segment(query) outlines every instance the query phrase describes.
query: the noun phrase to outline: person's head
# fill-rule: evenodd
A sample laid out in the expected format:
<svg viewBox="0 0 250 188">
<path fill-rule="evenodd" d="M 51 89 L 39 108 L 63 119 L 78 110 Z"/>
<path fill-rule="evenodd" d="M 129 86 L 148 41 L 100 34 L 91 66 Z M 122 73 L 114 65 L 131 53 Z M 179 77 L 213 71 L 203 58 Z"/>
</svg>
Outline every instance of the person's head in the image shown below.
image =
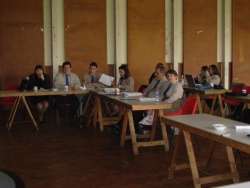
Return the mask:
<svg viewBox="0 0 250 188">
<path fill-rule="evenodd" d="M 121 78 L 125 78 L 125 79 L 129 77 L 130 76 L 130 72 L 127 65 L 126 64 L 122 64 L 119 68 L 119 73 Z"/>
<path fill-rule="evenodd" d="M 163 63 L 160 62 L 156 64 L 155 69 L 155 73 L 157 69 L 163 67 L 165 67 Z"/>
<path fill-rule="evenodd" d="M 201 68 L 201 72 L 208 72 L 209 71 L 209 67 L 205 65 L 206 66 L 202 66 Z"/>
<path fill-rule="evenodd" d="M 93 75 L 96 74 L 97 70 L 98 70 L 98 66 L 96 62 L 91 62 L 89 65 L 89 74 Z"/>
<path fill-rule="evenodd" d="M 216 65 L 212 64 L 214 65 L 210 65 L 209 68 L 209 73 L 212 75 L 220 75 L 219 71 Z"/>
<path fill-rule="evenodd" d="M 44 74 L 44 70 L 42 65 L 36 65 L 34 69 L 34 74 L 39 77 Z"/>
<path fill-rule="evenodd" d="M 161 80 L 165 78 L 165 72 L 166 74 L 165 67 L 164 66 L 160 66 L 158 67 L 157 67 L 155 71 L 155 75 L 158 80 Z"/>
<path fill-rule="evenodd" d="M 71 72 L 72 65 L 71 64 L 69 61 L 65 61 L 62 66 L 63 68 L 63 72 L 66 74 L 70 74 Z"/>
<path fill-rule="evenodd" d="M 174 83 L 176 83 L 178 79 L 178 75 L 176 71 L 172 69 L 168 70 L 166 74 L 167 74 L 167 78 L 169 82 Z"/>
</svg>

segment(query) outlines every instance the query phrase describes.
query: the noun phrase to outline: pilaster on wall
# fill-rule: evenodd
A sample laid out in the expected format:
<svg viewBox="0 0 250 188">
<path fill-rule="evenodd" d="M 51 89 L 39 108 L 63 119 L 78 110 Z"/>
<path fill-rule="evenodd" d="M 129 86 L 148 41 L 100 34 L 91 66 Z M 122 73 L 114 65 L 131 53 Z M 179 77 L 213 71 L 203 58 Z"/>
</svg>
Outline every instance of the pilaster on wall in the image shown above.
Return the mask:
<svg viewBox="0 0 250 188">
<path fill-rule="evenodd" d="M 65 57 L 64 32 L 64 0 L 52 0 L 52 4 L 51 2 L 52 8 L 52 49 L 53 69 L 53 76 L 55 76 L 59 69 L 59 66 L 65 61 Z"/>
<path fill-rule="evenodd" d="M 106 14 L 107 32 L 107 63 L 111 65 L 114 65 L 115 61 L 115 0 L 106 0 Z"/>
<path fill-rule="evenodd" d="M 119 77 L 118 69 L 121 64 L 127 64 L 127 0 L 116 0 L 115 3 L 115 25 L 116 25 L 115 29 L 116 33 L 115 32 L 116 42 L 116 77 L 118 81 Z"/>
<path fill-rule="evenodd" d="M 52 14 L 52 7 L 51 0 L 43 0 L 43 20 L 44 24 L 43 28 L 44 38 L 44 62 L 45 66 L 52 66 L 52 22 L 51 18 Z"/>
<path fill-rule="evenodd" d="M 168 63 L 173 63 L 173 0 L 165 0 L 165 62 Z"/>
<path fill-rule="evenodd" d="M 225 63 L 224 68 L 224 87 L 228 89 L 230 85 L 230 64 L 232 61 L 232 0 L 224 0 L 225 2 Z"/>
<path fill-rule="evenodd" d="M 232 61 L 232 0 L 218 0 L 218 16 L 217 21 L 218 25 L 217 40 L 217 62 L 223 62 L 223 71 L 222 73 L 224 78 L 223 81 L 224 87 L 228 89 L 230 85 L 230 64 Z"/>
<path fill-rule="evenodd" d="M 179 74 L 179 63 L 183 63 L 183 0 L 174 0 L 173 3 L 173 9 L 174 21 L 173 25 L 174 39 L 173 37 L 174 43 L 173 51 L 174 57 L 174 68 Z"/>
</svg>

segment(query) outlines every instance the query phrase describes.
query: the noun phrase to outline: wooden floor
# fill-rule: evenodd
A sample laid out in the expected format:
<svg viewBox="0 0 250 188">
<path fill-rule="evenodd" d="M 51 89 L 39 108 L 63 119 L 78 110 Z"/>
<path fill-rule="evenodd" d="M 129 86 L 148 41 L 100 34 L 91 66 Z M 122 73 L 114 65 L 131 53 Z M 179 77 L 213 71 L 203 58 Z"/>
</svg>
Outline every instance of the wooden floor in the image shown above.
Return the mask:
<svg viewBox="0 0 250 188">
<path fill-rule="evenodd" d="M 73 123 L 61 125 L 61 127 L 57 127 L 53 122 L 44 124 L 39 132 L 36 132 L 30 124 L 16 124 L 9 134 L 3 124 L 2 119 L 0 129 L 0 168 L 13 172 L 21 177 L 25 183 L 27 188 L 130 188 L 176 188 L 182 187 L 189 188 L 193 187 L 191 175 L 189 170 L 177 173 L 174 180 L 167 180 L 167 171 L 170 155 L 164 151 L 161 147 L 152 149 L 148 148 L 141 150 L 141 154 L 135 158 L 132 154 L 131 146 L 128 142 L 125 148 L 120 148 L 118 140 L 108 128 L 103 134 L 96 130 L 90 128 L 74 126 Z M 228 168 L 223 147 L 218 146 L 210 167 L 206 171 L 203 169 L 201 173 L 207 173 L 222 172 L 229 169 Z M 240 168 L 241 180 L 250 180 L 248 170 L 250 166 L 250 159 L 245 159 L 243 165 L 238 165 Z M 204 159 L 206 155 L 206 148 L 201 142 L 200 149 L 202 152 L 201 159 Z M 222 182 L 220 185 L 231 183 L 232 182 Z M 185 150 L 181 157 L 185 156 Z"/>
</svg>

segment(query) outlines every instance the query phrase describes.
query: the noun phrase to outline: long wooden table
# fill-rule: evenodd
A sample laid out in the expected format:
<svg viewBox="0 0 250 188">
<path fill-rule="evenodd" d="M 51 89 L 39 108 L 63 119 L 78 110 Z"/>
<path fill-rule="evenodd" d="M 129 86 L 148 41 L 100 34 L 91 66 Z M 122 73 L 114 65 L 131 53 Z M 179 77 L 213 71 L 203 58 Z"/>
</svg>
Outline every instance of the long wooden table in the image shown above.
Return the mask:
<svg viewBox="0 0 250 188">
<path fill-rule="evenodd" d="M 202 97 L 212 97 L 212 106 L 210 110 L 210 114 L 213 114 L 214 112 L 215 105 L 217 100 L 218 100 L 220 109 L 221 116 L 224 117 L 225 115 L 222 99 L 222 95 L 229 91 L 225 89 L 203 89 L 188 87 L 184 87 L 184 91 L 188 93 L 190 93 L 196 96 L 197 100 L 199 113 L 203 113 L 203 110 L 201 100 Z"/>
<path fill-rule="evenodd" d="M 190 166 L 193 178 L 193 181 L 195 188 L 200 188 L 202 184 L 205 184 L 219 181 L 228 179 L 232 179 L 235 183 L 239 181 L 239 177 L 232 148 L 237 149 L 246 153 L 250 154 L 250 138 L 245 135 L 248 133 L 242 133 L 236 132 L 235 125 L 248 125 L 243 123 L 219 117 L 206 114 L 197 114 L 193 115 L 187 115 L 167 117 L 162 117 L 162 119 L 168 126 L 172 126 L 180 129 L 181 134 L 178 135 L 175 148 L 173 154 L 170 167 L 169 168 L 169 178 L 174 178 L 174 171 L 184 169 Z M 193 144 L 191 135 L 197 135 L 212 141 L 225 145 L 230 167 L 230 173 L 211 176 L 204 177 L 200 177 L 197 164 L 196 159 L 194 152 Z M 177 165 L 176 160 L 178 153 L 180 142 L 182 135 L 184 138 L 186 145 L 189 162 L 189 165 L 185 164 L 181 164 Z M 219 132 L 213 128 L 212 124 L 219 124 L 217 123 L 227 126 L 225 132 Z"/>
<path fill-rule="evenodd" d="M 143 147 L 162 145 L 164 146 L 167 152 L 169 148 L 168 139 L 165 124 L 160 121 L 160 123 L 162 134 L 162 140 L 154 140 L 155 136 L 156 128 L 157 122 L 156 124 L 157 119 L 160 120 L 159 117 L 163 115 L 163 109 L 170 109 L 173 105 L 162 102 L 141 102 L 136 98 L 131 99 L 127 99 L 121 96 L 116 96 L 108 95 L 101 93 L 94 92 L 95 97 L 95 101 L 96 106 L 94 111 L 95 113 L 93 122 L 94 126 L 99 121 L 100 127 L 104 127 L 106 124 L 111 123 L 107 119 L 103 117 L 103 112 L 102 108 L 101 101 L 111 101 L 119 106 L 121 110 L 120 118 L 123 118 L 121 138 L 120 139 L 120 144 L 122 147 L 125 145 L 127 129 L 128 129 L 130 133 L 130 137 L 132 141 L 133 152 L 135 155 L 139 154 L 138 148 Z M 142 142 L 137 141 L 137 136 L 135 131 L 135 127 L 133 117 L 133 111 L 145 111 L 148 110 L 155 110 L 155 118 L 150 137 L 150 141 L 146 141 Z"/>
<path fill-rule="evenodd" d="M 234 99 L 239 101 L 243 103 L 250 104 L 250 94 L 245 96 L 237 95 L 232 96 L 234 95 L 225 95 L 226 98 L 230 99 Z"/>
<path fill-rule="evenodd" d="M 16 113 L 21 102 L 22 101 L 31 119 L 33 124 L 38 131 L 39 129 L 39 127 L 37 122 L 34 117 L 26 98 L 29 97 L 33 97 L 38 96 L 36 97 L 43 96 L 50 96 L 69 95 L 80 95 L 85 94 L 89 92 L 88 90 L 71 90 L 67 91 L 61 90 L 54 91 L 50 90 L 32 91 L 23 91 L 11 90 L 7 91 L 0 91 L 0 98 L 7 97 L 15 97 L 15 100 L 12 108 L 7 122 L 6 127 L 10 130 L 13 124 Z"/>
</svg>

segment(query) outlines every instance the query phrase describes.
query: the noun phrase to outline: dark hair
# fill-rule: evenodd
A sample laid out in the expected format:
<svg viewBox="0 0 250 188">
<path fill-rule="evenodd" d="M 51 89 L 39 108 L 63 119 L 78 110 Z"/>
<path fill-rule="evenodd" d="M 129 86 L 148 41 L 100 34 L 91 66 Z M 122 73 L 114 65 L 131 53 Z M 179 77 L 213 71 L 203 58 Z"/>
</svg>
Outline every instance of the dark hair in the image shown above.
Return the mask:
<svg viewBox="0 0 250 188">
<path fill-rule="evenodd" d="M 96 62 L 91 62 L 89 65 L 89 67 L 92 67 L 93 66 L 97 68 L 98 66 Z"/>
<path fill-rule="evenodd" d="M 34 73 L 36 73 L 37 70 L 40 69 L 44 72 L 44 69 L 42 65 L 36 65 L 34 69 Z"/>
<path fill-rule="evenodd" d="M 119 70 L 124 70 L 125 74 L 124 78 L 126 79 L 127 78 L 130 76 L 130 72 L 128 68 L 128 65 L 124 64 L 123 63 L 120 67 L 119 65 Z"/>
<path fill-rule="evenodd" d="M 156 67 L 156 71 L 159 70 L 160 70 L 160 72 L 165 74 L 166 73 L 166 69 L 164 65 L 162 65 L 164 64 L 160 65 Z"/>
<path fill-rule="evenodd" d="M 206 66 L 202 66 L 201 69 L 201 71 L 205 71 L 203 72 L 208 71 L 209 71 L 209 67 L 205 65 Z"/>
<path fill-rule="evenodd" d="M 155 69 L 161 68 L 160 69 L 164 67 L 165 68 L 164 64 L 160 62 L 156 64 Z"/>
<path fill-rule="evenodd" d="M 216 65 L 214 64 L 210 65 L 209 69 L 210 68 L 212 72 L 210 73 L 213 75 L 219 75 L 220 77 L 220 73 Z"/>
<path fill-rule="evenodd" d="M 66 65 L 69 65 L 71 68 L 72 66 L 70 61 L 65 61 L 62 65 L 63 69 Z"/>
<path fill-rule="evenodd" d="M 174 76 L 178 76 L 177 72 L 173 69 L 169 69 L 166 73 L 166 75 L 171 74 L 176 75 Z"/>
</svg>

